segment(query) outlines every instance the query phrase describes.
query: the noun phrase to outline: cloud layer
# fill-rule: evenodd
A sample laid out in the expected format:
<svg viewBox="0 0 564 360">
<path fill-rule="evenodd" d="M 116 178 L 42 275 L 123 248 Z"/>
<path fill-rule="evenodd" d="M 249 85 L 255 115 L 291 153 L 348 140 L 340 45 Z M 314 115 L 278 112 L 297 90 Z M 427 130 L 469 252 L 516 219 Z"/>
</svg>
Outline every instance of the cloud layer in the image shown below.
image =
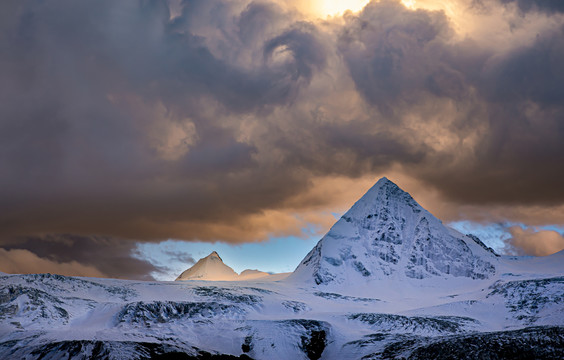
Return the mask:
<svg viewBox="0 0 564 360">
<path fill-rule="evenodd" d="M 564 17 L 561 2 L 509 0 L 453 1 L 448 9 L 440 10 L 440 2 L 421 1 L 425 8 L 409 9 L 397 0 L 372 1 L 363 11 L 323 20 L 302 13 L 298 2 L 202 0 L 198 1 L 8 1 L 0 3 L 0 237 L 0 243 L 15 259 L 29 252 L 51 262 L 41 248 L 47 234 L 77 234 L 84 249 L 104 238 L 119 247 L 123 240 L 158 241 L 169 238 L 243 242 L 263 240 L 273 235 L 299 234 L 305 226 L 328 223 L 327 209 L 341 209 L 355 200 L 339 196 L 357 180 L 363 185 L 391 172 L 417 198 L 430 199 L 426 206 L 449 219 L 491 217 L 540 225 L 564 218 L 564 167 L 564 72 Z M 60 257 L 58 265 L 77 261 L 113 277 L 122 270 L 100 262 L 87 263 L 83 258 Z M 137 263 L 138 274 L 152 270 Z M 133 247 L 126 244 L 118 253 L 129 253 Z M 16 248 L 12 240 L 16 237 L 36 240 L 22 240 Z M 552 214 L 539 220 L 538 211 Z M 323 195 L 315 187 L 329 189 Z"/>
</svg>

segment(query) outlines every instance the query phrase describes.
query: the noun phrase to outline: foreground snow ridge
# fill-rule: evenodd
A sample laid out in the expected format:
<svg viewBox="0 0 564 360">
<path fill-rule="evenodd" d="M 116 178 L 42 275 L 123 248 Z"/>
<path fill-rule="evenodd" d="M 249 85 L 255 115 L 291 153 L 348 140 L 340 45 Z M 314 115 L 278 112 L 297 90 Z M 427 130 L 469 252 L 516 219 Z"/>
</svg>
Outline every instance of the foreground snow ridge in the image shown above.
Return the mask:
<svg viewBox="0 0 564 360">
<path fill-rule="evenodd" d="M 0 274 L 0 359 L 339 359 L 431 359 L 522 358 L 551 359 L 564 358 L 564 251 L 543 258 L 498 256 L 475 236 L 461 234 L 447 227 L 392 182 L 383 177 L 331 228 L 288 278 L 251 271 L 238 275 L 214 252 L 184 272 L 173 282 L 148 282 L 68 277 L 48 274 L 26 275 Z"/>
</svg>

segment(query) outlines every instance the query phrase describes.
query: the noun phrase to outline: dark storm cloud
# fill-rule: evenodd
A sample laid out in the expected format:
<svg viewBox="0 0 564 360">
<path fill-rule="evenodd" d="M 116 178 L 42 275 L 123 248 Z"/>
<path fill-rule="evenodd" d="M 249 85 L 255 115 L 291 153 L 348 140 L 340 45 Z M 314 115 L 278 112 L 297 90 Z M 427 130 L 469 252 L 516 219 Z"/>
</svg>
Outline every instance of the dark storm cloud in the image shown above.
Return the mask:
<svg viewBox="0 0 564 360">
<path fill-rule="evenodd" d="M 443 11 L 410 10 L 397 1 L 373 1 L 359 14 L 347 13 L 343 19 L 323 20 L 307 18 L 284 2 L 218 1 L 26 1 L 0 1 L 0 240 L 22 236 L 3 247 L 24 259 L 33 254 L 65 265 L 74 260 L 112 276 L 138 276 L 157 270 L 135 259 L 124 268 L 106 261 L 101 254 L 90 261 L 81 249 L 116 249 L 120 259 L 130 256 L 134 245 L 120 238 L 154 241 L 170 238 L 192 240 L 255 241 L 276 234 L 294 234 L 305 226 L 287 213 L 308 211 L 310 204 L 303 202 L 313 183 L 332 177 L 359 178 L 383 173 L 392 168 L 431 187 L 454 204 L 543 206 L 563 204 L 564 146 L 564 26 L 557 2 L 519 2 L 515 8 L 505 2 L 488 1 L 489 11 L 465 5 L 465 15 L 479 23 L 496 10 L 510 12 L 494 22 L 483 20 L 484 28 L 501 23 L 494 36 L 460 35 L 455 19 Z M 67 246 L 50 240 L 49 233 L 66 233 Z M 316 203 L 332 204 L 331 192 Z"/>
<path fill-rule="evenodd" d="M 477 103 L 487 109 L 480 122 L 487 126 L 488 131 L 477 145 L 475 153 L 477 160 L 474 164 L 458 164 L 459 169 L 449 169 L 454 175 L 443 187 L 452 197 L 467 202 L 473 202 L 562 203 L 564 196 L 564 189 L 559 185 L 564 171 L 559 165 L 564 159 L 564 69 L 559 64 L 564 63 L 564 27 L 537 34 L 536 40 L 530 45 L 520 47 L 498 58 L 491 57 L 483 66 L 478 79 L 467 78 L 467 83 L 479 91 L 480 98 Z M 433 181 L 439 181 L 438 177 L 432 176 Z"/>
<path fill-rule="evenodd" d="M 416 92 L 425 91 L 429 84 L 434 91 L 443 92 L 437 76 L 441 68 L 440 56 L 444 51 L 444 42 L 448 37 L 450 31 L 448 21 L 444 13 L 419 11 L 410 11 L 398 2 L 370 3 L 359 16 L 350 16 L 339 40 L 339 50 L 343 55 L 356 86 L 366 99 L 387 112 L 391 111 L 403 101 L 409 102 L 411 96 L 420 97 Z M 445 71 L 442 77 L 450 75 Z"/>
<path fill-rule="evenodd" d="M 108 1 L 79 3 L 72 1 L 2 2 L 2 13 L 10 12 L 12 16 L 0 41 L 2 49 L 1 88 L 3 103 L 0 123 L 2 148 L 0 185 L 4 188 L 1 223 L 5 232 L 58 232 L 68 228 L 71 232 L 113 234 L 135 237 L 136 232 L 144 238 L 164 238 L 180 232 L 154 230 L 158 223 L 224 217 L 236 222 L 236 214 L 255 212 L 291 191 L 283 189 L 274 195 L 261 194 L 263 187 L 269 192 L 279 182 L 287 185 L 306 184 L 303 179 L 293 180 L 290 175 L 263 186 L 251 185 L 252 171 L 264 176 L 253 160 L 256 149 L 251 143 L 240 140 L 222 119 L 225 115 L 269 111 L 268 107 L 293 103 L 298 93 L 325 64 L 325 48 L 314 25 L 303 21 L 294 21 L 277 6 L 212 1 L 184 3 L 182 14 L 173 20 L 165 1 L 142 1 L 119 3 Z M 168 137 L 160 133 L 162 128 L 191 124 L 195 133 L 194 143 L 180 138 L 173 160 L 162 159 L 154 142 L 156 136 L 167 151 Z M 256 65 L 240 64 L 236 55 L 253 31 L 262 33 L 246 52 L 260 55 Z M 210 22 L 225 35 L 219 42 L 205 41 Z M 279 21 L 279 28 L 269 31 L 260 14 Z M 242 202 L 229 193 L 246 193 L 252 197 Z M 158 114 L 151 109 L 159 106 L 163 109 Z M 71 212 L 72 221 L 62 220 Z M 221 208 L 230 210 L 226 216 Z"/>
<path fill-rule="evenodd" d="M 419 163 L 425 156 L 426 146 L 417 144 L 411 144 L 406 141 L 411 135 L 403 133 L 401 137 L 395 134 L 376 127 L 373 121 L 355 121 L 342 124 L 325 124 L 321 121 L 299 130 L 299 124 L 295 124 L 298 129 L 294 130 L 291 138 L 275 136 L 271 144 L 286 151 L 282 164 L 287 169 L 298 168 L 308 169 L 315 175 L 321 176 L 332 175 L 345 175 L 353 177 L 359 177 L 370 172 L 385 169 L 392 163 L 397 161 L 407 165 Z M 314 119 L 319 115 L 313 115 Z"/>
<path fill-rule="evenodd" d="M 564 12 L 564 2 L 557 0 L 497 0 L 504 4 L 516 4 L 521 11 L 541 11 L 549 13 L 560 12 Z"/>
<path fill-rule="evenodd" d="M 546 106 L 556 106 L 561 105 L 564 99 L 564 87 L 561 82 L 564 78 L 564 69 L 559 65 L 564 58 L 564 26 L 546 32 L 537 34 L 533 44 L 517 48 L 504 56 L 496 60 L 485 69 L 482 75 L 481 84 L 484 94 L 489 101 L 495 103 L 503 103 L 522 102 L 528 100 Z"/>
<path fill-rule="evenodd" d="M 165 48 L 158 52 L 155 65 L 164 67 L 153 74 L 159 84 L 161 99 L 166 102 L 170 100 L 184 102 L 187 95 L 196 96 L 208 95 L 217 100 L 230 111 L 248 111 L 273 105 L 282 105 L 293 99 L 300 87 L 308 83 L 315 68 L 322 69 L 325 62 L 325 49 L 317 37 L 317 31 L 312 24 L 288 21 L 280 8 L 274 5 L 251 3 L 239 10 L 234 7 L 245 2 L 201 1 L 184 1 L 183 14 L 163 26 L 163 36 L 160 40 L 164 41 Z M 263 46 L 262 61 L 251 69 L 245 69 L 237 65 L 236 47 L 253 47 L 257 41 Z M 222 49 L 216 49 L 217 55 L 212 53 L 205 42 L 205 36 L 198 35 L 199 30 L 205 32 L 210 25 L 225 35 L 224 41 L 234 42 L 229 44 L 221 43 Z M 281 28 L 276 29 L 277 36 L 262 40 L 258 34 L 264 34 L 269 26 L 269 22 L 277 23 Z M 281 50 L 287 56 L 286 61 L 274 62 L 275 50 Z M 174 107 L 180 104 L 170 104 Z"/>
<path fill-rule="evenodd" d="M 564 172 L 563 168 L 556 165 L 564 161 L 564 68 L 558 64 L 564 63 L 564 35 L 562 26 L 539 33 L 533 43 L 517 47 L 505 53 L 497 53 L 483 48 L 479 43 L 466 41 L 455 42 L 446 16 L 442 12 L 410 11 L 392 0 L 369 4 L 359 16 L 350 18 L 339 40 L 339 49 L 343 55 L 355 84 L 366 100 L 383 109 L 389 118 L 401 123 L 403 110 L 423 104 L 432 104 L 451 99 L 459 104 L 460 109 L 441 125 L 462 140 L 474 128 L 485 127 L 487 131 L 473 149 L 473 160 L 457 159 L 455 154 L 446 151 L 428 152 L 418 166 L 409 170 L 414 176 L 445 192 L 450 198 L 467 203 L 499 202 L 538 203 L 561 203 L 564 198 L 564 190 L 559 184 Z"/>
</svg>

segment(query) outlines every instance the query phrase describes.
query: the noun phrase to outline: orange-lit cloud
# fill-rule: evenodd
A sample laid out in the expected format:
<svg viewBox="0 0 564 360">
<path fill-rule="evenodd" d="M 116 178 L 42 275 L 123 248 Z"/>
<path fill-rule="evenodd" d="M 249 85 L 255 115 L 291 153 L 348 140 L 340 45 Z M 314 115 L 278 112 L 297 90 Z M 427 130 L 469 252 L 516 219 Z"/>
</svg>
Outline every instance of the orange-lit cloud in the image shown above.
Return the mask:
<svg viewBox="0 0 564 360">
<path fill-rule="evenodd" d="M 520 254 L 539 256 L 544 256 L 549 255 L 564 249 L 564 236 L 554 231 L 542 230 L 537 231 L 534 229 L 523 229 L 520 227 L 516 226 L 509 229 L 512 236 L 508 241 L 511 246 Z"/>
<path fill-rule="evenodd" d="M 86 266 L 81 264 L 76 261 L 65 262 L 61 263 L 38 257 L 38 256 L 27 250 L 8 250 L 0 249 L 0 271 L 8 273 L 20 274 L 33 273 L 51 273 L 63 275 L 76 276 L 99 277 L 106 277 L 108 276 L 92 266 Z"/>
</svg>

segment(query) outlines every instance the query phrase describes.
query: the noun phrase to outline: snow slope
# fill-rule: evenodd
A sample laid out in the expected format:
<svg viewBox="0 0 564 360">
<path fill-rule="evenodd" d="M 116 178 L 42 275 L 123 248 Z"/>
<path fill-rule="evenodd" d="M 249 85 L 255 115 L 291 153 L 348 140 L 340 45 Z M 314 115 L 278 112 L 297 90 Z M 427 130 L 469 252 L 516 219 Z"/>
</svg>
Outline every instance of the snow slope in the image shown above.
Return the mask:
<svg viewBox="0 0 564 360">
<path fill-rule="evenodd" d="M 269 277 L 272 275 L 271 274 L 254 269 L 246 269 L 239 274 L 239 280 L 248 280 L 261 278 L 265 277 Z"/>
<path fill-rule="evenodd" d="M 564 358 L 564 252 L 541 258 L 497 256 L 475 237 L 462 235 L 446 227 L 394 184 L 383 178 L 345 214 L 288 278 L 276 275 L 243 281 L 200 281 L 149 282 L 69 277 L 48 274 L 26 275 L 0 275 L 0 359 L 149 359 L 154 358 L 221 359 L 431 359 L 520 358 L 553 359 Z M 213 253 L 185 272 L 181 277 L 237 275 Z"/>
</svg>

